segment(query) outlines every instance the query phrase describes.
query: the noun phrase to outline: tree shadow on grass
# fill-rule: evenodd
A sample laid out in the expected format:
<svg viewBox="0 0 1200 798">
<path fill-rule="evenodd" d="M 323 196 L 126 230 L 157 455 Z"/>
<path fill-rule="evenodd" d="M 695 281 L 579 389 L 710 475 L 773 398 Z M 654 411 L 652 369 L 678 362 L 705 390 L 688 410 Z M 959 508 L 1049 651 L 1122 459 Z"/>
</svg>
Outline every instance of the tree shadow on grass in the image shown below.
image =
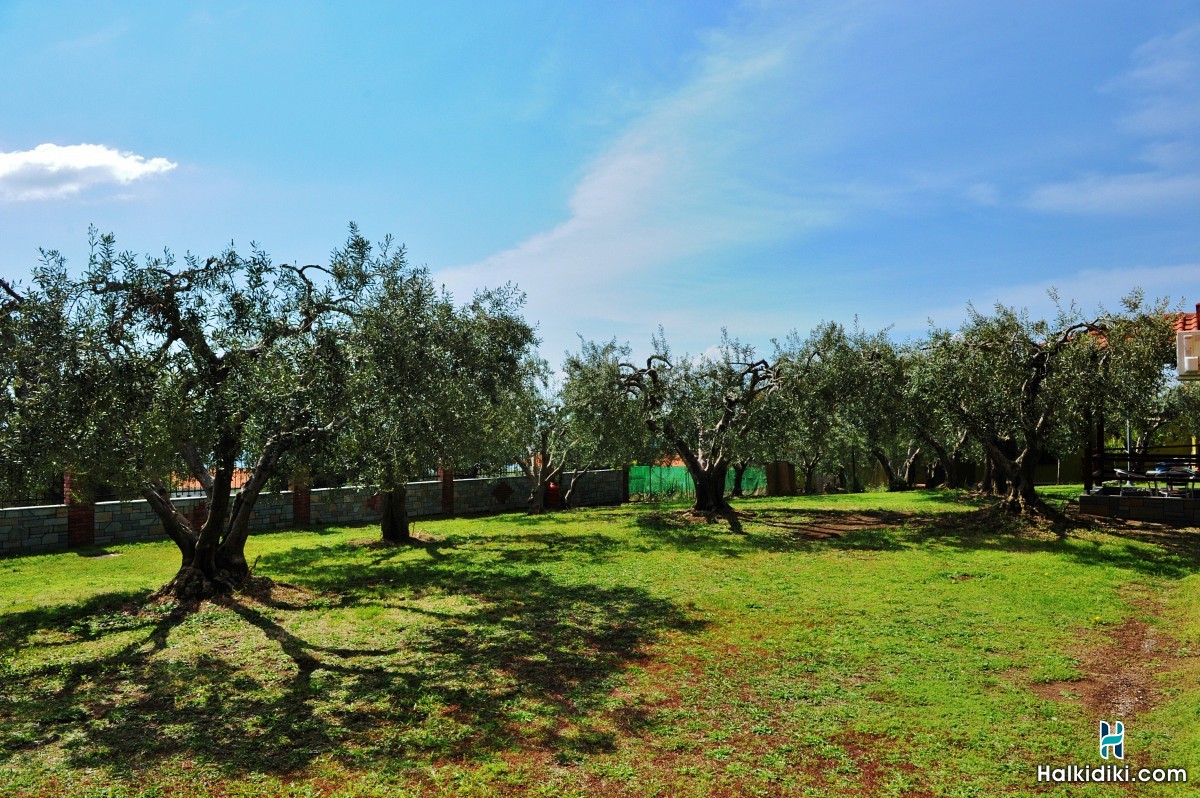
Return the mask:
<svg viewBox="0 0 1200 798">
<path fill-rule="evenodd" d="M 686 511 L 673 511 L 653 510 L 635 516 L 634 523 L 639 538 L 647 548 L 660 548 L 667 547 L 711 557 L 736 558 L 754 549 L 753 542 L 744 540 L 739 532 L 734 531 L 721 520 L 698 520 L 689 517 Z"/>
<path fill-rule="evenodd" d="M 708 556 L 734 558 L 760 551 L 806 551 L 833 548 L 848 548 L 878 550 L 903 548 L 903 544 L 890 532 L 899 527 L 925 517 L 887 511 L 797 510 L 759 509 L 753 512 L 743 510 L 707 521 L 694 519 L 684 512 L 649 512 L 637 517 L 635 523 L 639 536 L 652 547 L 668 546 Z"/>
<path fill-rule="evenodd" d="M 1045 552 L 1061 555 L 1087 565 L 1118 567 L 1149 575 L 1179 578 L 1200 571 L 1200 532 L 1146 524 L 1081 522 L 1064 537 L 1036 522 L 1006 515 L 989 506 L 969 512 L 908 513 L 889 510 L 851 510 L 768 508 L 738 512 L 743 533 L 737 534 L 719 524 L 708 524 L 689 519 L 684 512 L 650 511 L 637 516 L 634 522 L 639 538 L 648 549 L 668 547 L 707 556 L 734 558 L 757 552 L 794 552 L 839 550 L 896 551 L 920 546 L 941 545 L 964 549 L 987 549 L 1017 552 Z"/>
<path fill-rule="evenodd" d="M 136 609 L 141 607 L 152 591 L 146 590 L 132 590 L 98 595 L 81 602 L 41 607 L 0 615 L 0 651 L 15 651 L 31 645 L 51 645 L 97 638 L 121 628 L 147 628 L 154 625 L 153 617 L 135 617 Z M 51 641 L 43 640 L 32 641 L 36 637 L 44 637 L 43 633 L 56 630 L 64 633 Z"/>
<path fill-rule="evenodd" d="M 1195 530 L 1181 530 L 1158 526 L 1086 521 L 1077 524 L 1063 537 L 1041 524 L 985 509 L 973 513 L 933 517 L 913 526 L 910 538 L 914 544 L 934 543 L 964 549 L 983 549 L 1013 552 L 1045 552 L 1063 556 L 1085 565 L 1115 567 L 1153 576 L 1181 578 L 1200 571 L 1200 534 Z"/>
<path fill-rule="evenodd" d="M 50 744 L 72 768 L 95 768 L 125 778 L 153 772 L 166 759 L 201 763 L 227 774 L 296 772 L 322 754 L 354 761 L 356 767 L 384 767 L 445 757 L 474 758 L 500 750 L 534 748 L 565 758 L 613 747 L 609 698 L 625 665 L 643 658 L 645 648 L 668 631 L 694 632 L 702 627 L 674 603 L 633 587 L 562 583 L 532 568 L 533 555 L 512 561 L 473 551 L 427 558 L 351 562 L 329 550 L 299 549 L 262 556 L 263 565 L 274 572 L 303 573 L 305 586 L 271 585 L 262 580 L 255 589 L 187 615 L 177 611 L 132 613 L 119 631 L 100 626 L 80 638 L 81 625 L 145 594 L 114 594 L 68 608 L 27 613 L 5 626 L 4 648 L 37 645 L 39 636 L 67 639 L 66 656 L 14 659 L 0 682 L 0 762 L 12 762 Z M 358 635 L 360 624 L 371 624 L 370 641 Z"/>
</svg>

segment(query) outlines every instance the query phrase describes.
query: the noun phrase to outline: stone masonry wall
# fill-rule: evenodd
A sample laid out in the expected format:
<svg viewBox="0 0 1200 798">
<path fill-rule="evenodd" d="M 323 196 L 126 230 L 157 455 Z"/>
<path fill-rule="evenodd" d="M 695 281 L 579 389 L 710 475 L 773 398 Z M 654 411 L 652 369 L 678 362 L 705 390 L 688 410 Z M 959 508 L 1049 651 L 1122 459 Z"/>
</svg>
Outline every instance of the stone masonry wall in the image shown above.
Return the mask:
<svg viewBox="0 0 1200 798">
<path fill-rule="evenodd" d="M 572 499 L 574 506 L 616 505 L 625 500 L 625 490 L 628 484 L 628 473 L 623 470 L 604 470 L 606 471 L 587 472 L 581 476 L 565 475 L 562 490 L 563 496 L 572 484 L 571 480 L 578 478 L 580 482 Z"/>
<path fill-rule="evenodd" d="M 68 548 L 68 507 L 61 505 L 0 509 L 0 555 L 61 550 Z M 166 538 L 162 524 L 144 500 L 101 502 L 94 505 L 93 545 L 108 545 Z M 529 486 L 524 476 L 494 478 L 463 478 L 454 480 L 454 514 L 468 514 L 523 511 L 526 507 Z M 380 514 L 379 499 L 374 491 L 352 488 L 312 489 L 310 497 L 310 524 L 318 527 L 378 521 Z M 626 475 L 624 471 L 589 472 L 574 499 L 577 506 L 621 503 Z M 293 493 L 263 493 L 258 497 L 251 522 L 252 530 L 285 529 L 293 526 Z M 407 503 L 411 518 L 442 515 L 442 483 L 436 480 L 409 483 Z M 182 498 L 174 501 L 182 514 L 202 518 L 204 498 Z"/>
<path fill-rule="evenodd" d="M 67 545 L 67 508 L 64 504 L 21 508 L 0 508 L 0 554 L 27 553 L 65 549 Z"/>
</svg>

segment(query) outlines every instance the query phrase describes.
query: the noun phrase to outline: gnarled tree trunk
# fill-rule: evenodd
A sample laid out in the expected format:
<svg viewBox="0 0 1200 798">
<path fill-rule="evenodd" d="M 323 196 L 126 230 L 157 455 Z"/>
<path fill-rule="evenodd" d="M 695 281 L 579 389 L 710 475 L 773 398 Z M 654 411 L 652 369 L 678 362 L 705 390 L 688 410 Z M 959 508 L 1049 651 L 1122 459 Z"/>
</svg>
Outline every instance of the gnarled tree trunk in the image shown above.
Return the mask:
<svg viewBox="0 0 1200 798">
<path fill-rule="evenodd" d="M 1037 450 L 1030 447 L 1023 449 L 1015 458 L 1008 455 L 1004 448 L 994 444 L 988 447 L 993 465 L 993 473 L 1003 484 L 1004 497 L 1000 504 L 1001 510 L 1009 514 L 1034 516 L 1059 520 L 1062 515 L 1052 508 L 1037 494 L 1034 476 L 1038 458 Z"/>
<path fill-rule="evenodd" d="M 214 477 L 208 474 L 195 451 L 185 452 L 185 459 L 205 488 L 208 501 L 208 516 L 198 530 L 174 505 L 168 487 L 157 481 L 150 481 L 142 492 L 151 508 L 159 517 L 168 536 L 176 543 L 181 553 L 181 566 L 174 578 L 159 590 L 158 594 L 191 603 L 236 591 L 243 586 L 251 572 L 244 551 L 257 498 L 274 472 L 280 457 L 287 449 L 313 439 L 321 430 L 314 428 L 293 429 L 280 432 L 268 441 L 251 471 L 250 477 L 231 501 L 232 482 L 237 454 L 241 449 L 240 429 L 235 422 L 223 431 L 216 448 L 218 466 Z"/>
<path fill-rule="evenodd" d="M 725 486 L 727 478 L 728 466 L 724 461 L 718 461 L 703 469 L 698 462 L 687 464 L 695 486 L 695 500 L 692 512 L 707 514 L 732 512 L 732 508 L 725 498 Z"/>
<path fill-rule="evenodd" d="M 804 475 L 802 491 L 805 495 L 810 495 L 817 492 L 815 483 L 816 471 L 821 459 L 820 455 L 809 457 L 801 456 L 800 461 L 800 466 Z"/>
<path fill-rule="evenodd" d="M 746 471 L 749 466 L 749 461 L 742 461 L 733 465 L 734 473 L 734 480 L 731 492 L 731 498 L 738 498 L 743 497 L 743 484 Z"/>
<path fill-rule="evenodd" d="M 921 451 L 920 447 L 910 445 L 907 455 L 902 467 L 902 478 L 905 489 L 911 489 L 915 487 L 916 481 L 916 465 Z"/>
<path fill-rule="evenodd" d="M 411 539 L 407 506 L 407 484 L 381 493 L 381 535 L 383 540 L 392 543 L 402 543 Z"/>
</svg>

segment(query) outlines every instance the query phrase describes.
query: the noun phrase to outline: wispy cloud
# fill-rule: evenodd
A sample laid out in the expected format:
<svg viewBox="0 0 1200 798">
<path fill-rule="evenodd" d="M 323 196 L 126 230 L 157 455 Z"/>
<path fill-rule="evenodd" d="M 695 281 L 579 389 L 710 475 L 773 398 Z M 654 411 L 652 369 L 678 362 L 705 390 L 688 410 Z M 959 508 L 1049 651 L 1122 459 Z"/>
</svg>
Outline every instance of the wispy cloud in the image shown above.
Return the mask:
<svg viewBox="0 0 1200 798">
<path fill-rule="evenodd" d="M 1165 210 L 1178 210 L 1184 207 L 1200 207 L 1200 174 L 1174 174 L 1158 172 L 1110 176 L 1091 176 L 1079 180 L 1040 186 L 1031 193 L 1028 204 L 1034 209 L 1053 212 L 1128 214 L 1161 212 Z"/>
<path fill-rule="evenodd" d="M 1157 37 L 1139 46 L 1131 55 L 1132 68 L 1100 89 L 1126 96 L 1131 108 L 1117 123 L 1126 134 L 1141 142 L 1138 160 L 1151 165 L 1153 170 L 1104 175 L 1095 173 L 1078 179 L 1039 186 L 1030 193 L 1027 204 L 1035 210 L 1087 214 L 1134 214 L 1200 206 L 1200 157 L 1193 143 L 1200 128 L 1200 25 L 1193 25 L 1173 34 Z"/>
<path fill-rule="evenodd" d="M 576 330 L 585 331 L 589 317 L 630 317 L 634 304 L 643 320 L 654 313 L 645 307 L 645 288 L 671 278 L 690 258 L 773 241 L 837 222 L 840 210 L 828 196 L 803 195 L 773 183 L 772 157 L 781 147 L 794 148 L 794 140 L 780 141 L 777 121 L 771 119 L 782 99 L 804 91 L 804 76 L 797 66 L 807 50 L 836 34 L 837 20 L 826 18 L 764 30 L 712 33 L 692 79 L 653 105 L 587 166 L 569 198 L 567 219 L 477 263 L 439 271 L 438 277 L 457 290 L 513 279 L 530 295 L 530 307 L 538 308 L 549 352 L 571 344 Z M 632 285 L 639 285 L 640 298 L 631 296 Z"/>
<path fill-rule="evenodd" d="M 93 187 L 103 185 L 127 185 L 135 181 L 172 170 L 178 165 L 162 157 L 148 158 L 129 152 L 124 152 L 101 145 L 85 144 L 63 146 L 46 143 L 24 151 L 0 152 L 0 199 L 15 201 L 52 199 L 73 196 Z"/>
<path fill-rule="evenodd" d="M 1193 25 L 1171 35 L 1157 37 L 1138 47 L 1132 55 L 1133 67 L 1125 74 L 1104 88 L 1129 94 L 1133 108 L 1122 120 L 1124 127 L 1138 135 L 1152 137 L 1170 136 L 1190 133 L 1200 126 L 1200 25 Z"/>
</svg>

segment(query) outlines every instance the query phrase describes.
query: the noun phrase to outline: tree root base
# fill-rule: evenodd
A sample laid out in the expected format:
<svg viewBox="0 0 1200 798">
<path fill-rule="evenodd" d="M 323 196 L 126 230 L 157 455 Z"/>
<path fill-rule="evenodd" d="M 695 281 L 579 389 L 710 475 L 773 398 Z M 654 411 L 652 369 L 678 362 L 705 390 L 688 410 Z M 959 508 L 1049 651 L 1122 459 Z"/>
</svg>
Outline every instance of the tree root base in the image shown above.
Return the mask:
<svg viewBox="0 0 1200 798">
<path fill-rule="evenodd" d="M 151 600 L 164 599 L 173 599 L 182 605 L 194 607 L 206 600 L 211 600 L 230 595 L 242 589 L 250 577 L 250 573 L 248 569 L 243 572 L 220 570 L 211 577 L 200 570 L 186 565 L 178 571 L 175 577 L 151 596 Z"/>
</svg>

